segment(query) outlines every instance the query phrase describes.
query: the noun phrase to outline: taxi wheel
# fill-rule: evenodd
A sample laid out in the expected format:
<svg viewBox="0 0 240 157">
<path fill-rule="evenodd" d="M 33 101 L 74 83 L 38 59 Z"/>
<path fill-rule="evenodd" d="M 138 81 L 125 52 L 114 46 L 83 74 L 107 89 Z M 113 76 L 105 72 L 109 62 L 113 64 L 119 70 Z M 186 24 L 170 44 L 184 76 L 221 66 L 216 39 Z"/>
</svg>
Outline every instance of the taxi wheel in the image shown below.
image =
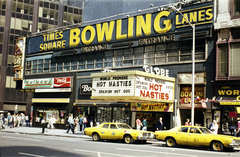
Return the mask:
<svg viewBox="0 0 240 157">
<path fill-rule="evenodd" d="M 174 147 L 176 144 L 175 139 L 171 137 L 168 137 L 166 140 L 166 145 L 169 147 Z"/>
<path fill-rule="evenodd" d="M 96 133 L 95 132 L 92 136 L 93 141 L 100 141 L 100 136 Z"/>
<path fill-rule="evenodd" d="M 223 144 L 221 142 L 217 141 L 213 141 L 212 143 L 211 141 L 211 149 L 215 151 L 222 151 L 223 149 Z"/>
<path fill-rule="evenodd" d="M 129 135 L 125 135 L 124 138 L 125 143 L 129 144 L 133 143 L 133 140 L 131 136 Z"/>
</svg>

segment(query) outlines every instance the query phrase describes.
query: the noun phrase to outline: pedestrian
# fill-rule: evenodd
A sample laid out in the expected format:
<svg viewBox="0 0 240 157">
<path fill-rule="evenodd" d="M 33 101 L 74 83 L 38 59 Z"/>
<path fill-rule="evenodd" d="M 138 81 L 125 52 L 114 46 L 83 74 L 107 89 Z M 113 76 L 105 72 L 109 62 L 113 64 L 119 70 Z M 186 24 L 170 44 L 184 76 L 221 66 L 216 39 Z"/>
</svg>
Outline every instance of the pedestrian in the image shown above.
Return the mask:
<svg viewBox="0 0 240 157">
<path fill-rule="evenodd" d="M 239 137 L 240 135 L 240 117 L 238 117 L 237 120 L 237 131 L 236 136 Z"/>
<path fill-rule="evenodd" d="M 135 117 L 137 118 L 136 121 L 136 129 L 139 130 L 141 129 L 142 124 L 140 118 L 139 120 L 139 116 Z"/>
<path fill-rule="evenodd" d="M 1 117 L 2 118 L 3 124 L 4 126 L 5 122 L 5 117 L 3 113 Z"/>
<path fill-rule="evenodd" d="M 15 126 L 14 122 L 15 122 L 14 118 L 15 120 L 15 116 L 13 115 L 11 115 L 10 122 L 10 128 L 14 128 Z"/>
<path fill-rule="evenodd" d="M 93 126 L 93 117 L 91 116 L 89 120 L 90 124 L 91 129 Z"/>
<path fill-rule="evenodd" d="M 27 114 L 25 118 L 26 126 L 27 127 L 28 127 L 29 121 L 29 116 Z"/>
<path fill-rule="evenodd" d="M 232 136 L 233 134 L 235 138 L 236 136 L 237 128 L 235 124 L 234 125 L 233 121 L 229 127 L 229 132 L 230 130 Z"/>
<path fill-rule="evenodd" d="M 74 121 L 74 133 L 78 132 L 77 131 L 79 121 L 78 116 L 75 116 Z"/>
<path fill-rule="evenodd" d="M 84 130 L 87 126 L 88 120 L 87 122 L 87 117 L 85 116 L 84 115 L 83 122 L 84 125 L 83 132 Z"/>
<path fill-rule="evenodd" d="M 218 125 L 216 121 L 217 120 L 213 120 L 212 125 L 210 129 L 213 134 L 217 135 L 218 131 Z"/>
<path fill-rule="evenodd" d="M 162 121 L 162 117 L 161 116 L 157 122 L 156 127 L 156 128 L 159 132 L 160 131 L 164 129 L 166 129 L 166 128 L 163 123 Z"/>
<path fill-rule="evenodd" d="M 148 121 L 147 123 L 147 118 L 144 117 L 143 120 L 142 124 L 143 126 L 142 131 L 147 131 L 147 127 Z"/>
<path fill-rule="evenodd" d="M 8 122 L 8 126 L 10 126 L 10 122 L 11 114 L 9 112 L 7 118 Z"/>
<path fill-rule="evenodd" d="M 83 118 L 82 116 L 79 120 L 80 131 L 82 131 L 83 119 Z"/>
<path fill-rule="evenodd" d="M 21 122 L 21 118 L 19 114 L 17 114 L 17 127 L 19 127 Z"/>
<path fill-rule="evenodd" d="M 29 127 L 30 127 L 31 119 L 30 113 L 28 116 L 29 117 L 28 126 Z"/>
<path fill-rule="evenodd" d="M 51 130 L 55 128 L 54 126 L 55 120 L 56 120 L 54 116 L 51 116 L 49 120 L 49 124 L 48 122 L 49 126 L 49 132 L 53 131 Z"/>
<path fill-rule="evenodd" d="M 46 123 L 46 117 L 43 117 L 42 121 L 41 119 L 42 129 L 42 133 L 46 132 L 45 131 L 47 121 Z"/>
<path fill-rule="evenodd" d="M 0 130 L 5 129 L 4 124 L 3 126 L 4 122 L 2 119 L 2 118 L 0 118 Z M 2 115 L 4 114 L 0 114 L 0 117 L 4 116 Z"/>
<path fill-rule="evenodd" d="M 22 128 L 25 120 L 25 116 L 22 112 L 21 115 L 20 118 L 21 116 L 21 121 L 20 126 L 22 126 Z"/>
<path fill-rule="evenodd" d="M 71 113 L 68 119 L 68 123 L 69 125 L 66 133 L 68 133 L 70 129 L 71 129 L 71 130 L 74 135 L 74 123 L 73 116 Z"/>
<path fill-rule="evenodd" d="M 185 124 L 186 126 L 190 126 L 191 125 L 190 121 L 191 120 L 187 118 Z"/>
</svg>

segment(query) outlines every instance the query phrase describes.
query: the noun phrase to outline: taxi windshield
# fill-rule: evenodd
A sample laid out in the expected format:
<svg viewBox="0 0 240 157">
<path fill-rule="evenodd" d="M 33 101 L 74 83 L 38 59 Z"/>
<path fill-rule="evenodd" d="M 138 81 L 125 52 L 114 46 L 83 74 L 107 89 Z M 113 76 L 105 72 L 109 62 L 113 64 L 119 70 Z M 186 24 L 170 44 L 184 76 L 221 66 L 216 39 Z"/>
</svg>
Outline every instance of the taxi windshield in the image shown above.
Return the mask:
<svg viewBox="0 0 240 157">
<path fill-rule="evenodd" d="M 212 133 L 208 130 L 210 129 L 204 128 L 199 128 L 203 134 L 205 134 Z"/>
<path fill-rule="evenodd" d="M 129 125 L 125 124 L 117 124 L 118 128 L 121 129 L 132 129 Z"/>
</svg>

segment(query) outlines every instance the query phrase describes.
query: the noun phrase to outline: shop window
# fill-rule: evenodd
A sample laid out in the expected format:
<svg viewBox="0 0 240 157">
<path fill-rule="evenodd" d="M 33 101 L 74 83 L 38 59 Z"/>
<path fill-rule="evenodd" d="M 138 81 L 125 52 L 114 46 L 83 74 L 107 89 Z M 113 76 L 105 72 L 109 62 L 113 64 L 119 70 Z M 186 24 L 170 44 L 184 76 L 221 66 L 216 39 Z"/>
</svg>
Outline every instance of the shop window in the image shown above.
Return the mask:
<svg viewBox="0 0 240 157">
<path fill-rule="evenodd" d="M 232 38 L 235 39 L 240 39 L 240 29 L 233 29 L 232 32 Z"/>
<path fill-rule="evenodd" d="M 95 68 L 103 68 L 103 59 L 104 53 L 102 52 L 100 52 L 96 54 L 95 61 Z"/>
<path fill-rule="evenodd" d="M 123 65 L 122 63 L 123 57 L 123 50 L 115 50 L 114 53 L 114 58 L 113 67 L 119 67 Z"/>
<path fill-rule="evenodd" d="M 231 0 L 231 16 L 233 19 L 238 18 L 240 17 L 240 1 L 238 0 Z"/>
</svg>

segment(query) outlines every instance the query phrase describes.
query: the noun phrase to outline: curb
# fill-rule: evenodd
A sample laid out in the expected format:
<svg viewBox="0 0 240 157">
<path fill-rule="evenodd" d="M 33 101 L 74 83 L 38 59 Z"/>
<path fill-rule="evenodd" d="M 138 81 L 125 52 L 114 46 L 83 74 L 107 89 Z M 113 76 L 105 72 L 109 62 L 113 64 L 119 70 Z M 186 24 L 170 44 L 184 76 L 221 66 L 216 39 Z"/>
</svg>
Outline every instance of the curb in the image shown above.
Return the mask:
<svg viewBox="0 0 240 157">
<path fill-rule="evenodd" d="M 63 137 L 78 138 L 92 138 L 86 135 L 82 136 L 75 135 L 77 136 L 71 135 L 73 136 L 63 135 L 52 134 L 38 133 L 31 133 L 21 132 L 7 131 L 0 131 L 1 132 L 7 133 L 22 134 L 33 135 L 37 135 L 52 136 Z"/>
</svg>

